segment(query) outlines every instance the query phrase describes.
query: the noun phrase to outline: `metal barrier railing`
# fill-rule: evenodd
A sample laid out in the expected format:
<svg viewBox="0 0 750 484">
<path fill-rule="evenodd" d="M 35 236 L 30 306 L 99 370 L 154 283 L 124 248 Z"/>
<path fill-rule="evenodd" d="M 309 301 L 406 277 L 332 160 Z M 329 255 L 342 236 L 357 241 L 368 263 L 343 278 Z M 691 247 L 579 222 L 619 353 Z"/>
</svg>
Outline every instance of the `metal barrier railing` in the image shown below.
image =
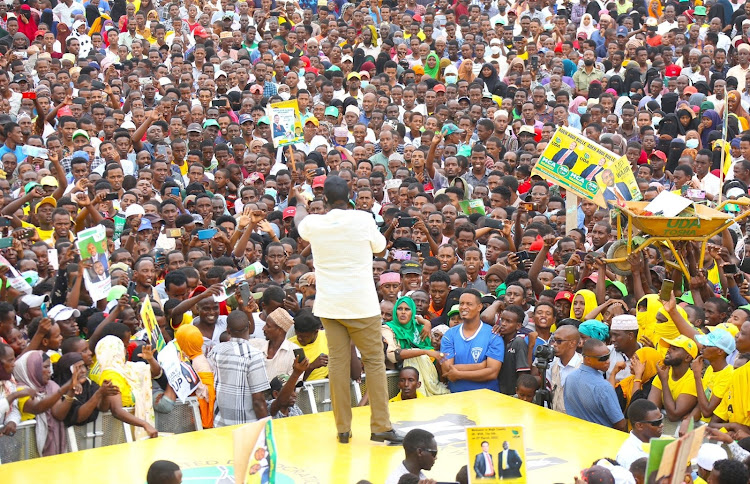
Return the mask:
<svg viewBox="0 0 750 484">
<path fill-rule="evenodd" d="M 131 426 L 117 419 L 109 412 L 101 412 L 94 422 L 85 425 L 68 427 L 67 432 L 70 452 L 109 446 L 133 441 L 133 430 Z M 14 436 L 0 435 L 0 464 L 21 461 L 39 457 L 36 441 L 36 420 L 31 420 L 20 423 Z M 167 414 L 156 412 L 156 427 L 159 432 L 184 433 L 203 429 L 198 401 L 195 397 L 191 397 L 184 403 L 176 402 L 172 411 Z M 332 410 L 329 379 L 305 382 L 296 403 L 304 414 L 318 413 Z M 351 405 L 357 407 L 367 390 L 366 374 L 359 381 L 351 381 Z M 398 371 L 386 371 L 390 399 L 399 393 L 398 382 Z M 133 408 L 127 408 L 129 412 L 133 413 Z"/>
</svg>

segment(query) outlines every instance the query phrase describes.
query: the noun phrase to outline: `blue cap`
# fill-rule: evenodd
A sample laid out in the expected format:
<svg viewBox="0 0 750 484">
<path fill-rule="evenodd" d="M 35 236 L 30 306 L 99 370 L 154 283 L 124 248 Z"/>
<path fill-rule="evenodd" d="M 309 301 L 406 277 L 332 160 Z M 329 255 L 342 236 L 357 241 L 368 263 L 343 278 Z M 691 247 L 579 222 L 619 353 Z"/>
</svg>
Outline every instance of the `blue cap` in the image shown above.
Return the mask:
<svg viewBox="0 0 750 484">
<path fill-rule="evenodd" d="M 141 222 L 139 227 L 138 229 L 139 233 L 140 231 L 153 229 L 153 227 L 151 221 L 144 217 L 142 219 L 141 217 Z"/>
<path fill-rule="evenodd" d="M 616 31 L 616 35 L 619 36 L 626 36 L 628 35 L 628 31 L 627 27 L 623 26 L 619 26 Z"/>
<path fill-rule="evenodd" d="M 241 125 L 248 121 L 252 122 L 253 120 L 252 116 L 248 114 L 240 114 L 239 117 L 239 124 Z"/>
<path fill-rule="evenodd" d="M 80 151 L 75 151 L 72 156 L 72 158 L 75 158 L 80 157 L 85 159 L 88 161 L 90 161 L 88 153 L 82 150 L 78 150 Z"/>
<path fill-rule="evenodd" d="M 718 328 L 707 334 L 701 335 L 696 335 L 694 338 L 696 342 L 704 346 L 716 347 L 724 351 L 725 353 L 730 354 L 734 352 L 736 348 L 735 338 L 733 337 L 731 333 L 724 329 Z"/>
</svg>

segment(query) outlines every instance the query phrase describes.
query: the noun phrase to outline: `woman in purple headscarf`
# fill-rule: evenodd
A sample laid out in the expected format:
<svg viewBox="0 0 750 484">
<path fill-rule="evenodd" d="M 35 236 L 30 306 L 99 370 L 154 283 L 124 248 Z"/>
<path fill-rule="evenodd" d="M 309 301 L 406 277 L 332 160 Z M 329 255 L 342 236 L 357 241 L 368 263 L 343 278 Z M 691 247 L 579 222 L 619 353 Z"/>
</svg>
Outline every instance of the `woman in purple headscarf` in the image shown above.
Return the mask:
<svg viewBox="0 0 750 484">
<path fill-rule="evenodd" d="M 19 399 L 18 406 L 22 413 L 22 421 L 31 418 L 36 418 L 36 428 L 37 448 L 40 455 L 49 456 L 67 452 L 67 440 L 65 428 L 63 421 L 74 398 L 75 387 L 72 382 L 80 380 L 81 376 L 77 368 L 72 378 L 61 387 L 51 379 L 51 364 L 49 356 L 39 350 L 34 350 L 23 354 L 17 359 L 13 373 L 19 388 L 26 387 L 31 388 L 37 392 L 36 397 Z"/>
<path fill-rule="evenodd" d="M 703 112 L 700 123 L 697 129 L 701 137 L 701 147 L 704 149 L 712 149 L 709 140 L 709 136 L 712 131 L 721 130 L 723 126 L 722 119 L 716 111 L 712 109 L 709 109 Z"/>
</svg>

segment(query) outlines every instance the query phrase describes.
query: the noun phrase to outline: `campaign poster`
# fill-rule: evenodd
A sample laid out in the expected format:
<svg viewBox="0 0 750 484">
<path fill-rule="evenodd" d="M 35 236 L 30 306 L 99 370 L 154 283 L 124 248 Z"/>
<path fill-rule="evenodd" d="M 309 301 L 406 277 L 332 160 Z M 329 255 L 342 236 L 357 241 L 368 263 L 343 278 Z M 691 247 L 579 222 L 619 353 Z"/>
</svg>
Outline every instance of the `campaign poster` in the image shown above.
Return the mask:
<svg viewBox="0 0 750 484">
<path fill-rule="evenodd" d="M 200 383 L 200 379 L 190 364 L 182 360 L 181 353 L 175 340 L 173 340 L 162 349 L 158 354 L 157 359 L 170 385 L 173 389 L 181 402 L 184 403 L 187 399 L 197 388 Z"/>
<path fill-rule="evenodd" d="M 272 420 L 270 416 L 255 422 L 241 426 L 233 432 L 235 483 L 240 484 L 267 484 L 276 482 L 276 475 L 277 459 L 275 442 L 273 437 Z"/>
<path fill-rule="evenodd" d="M 11 286 L 15 290 L 28 295 L 32 294 L 33 288 L 24 278 L 14 266 L 4 257 L 0 254 L 0 266 L 4 266 L 9 268 L 10 275 L 7 278 L 8 282 Z"/>
<path fill-rule="evenodd" d="M 469 483 L 525 483 L 527 479 L 525 450 L 522 426 L 508 426 L 506 427 L 467 427 L 468 465 Z"/>
<path fill-rule="evenodd" d="M 141 319 L 148 336 L 149 341 L 153 349 L 159 352 L 164 348 L 166 344 L 155 316 L 151 303 L 150 298 L 145 297 L 142 303 L 140 313 Z"/>
<path fill-rule="evenodd" d="M 271 124 L 271 128 L 274 147 L 284 146 L 290 144 L 298 143 L 303 141 L 303 136 L 302 125 L 297 100 L 289 100 L 270 104 L 269 117 Z"/>
<path fill-rule="evenodd" d="M 108 270 L 108 259 L 106 229 L 102 224 L 96 226 L 78 233 L 76 244 L 80 254 L 81 261 L 89 260 L 92 264 L 92 267 L 82 270 L 84 278 L 85 287 L 91 296 L 92 300 L 95 302 L 106 298 L 111 288 L 111 279 Z"/>
<path fill-rule="evenodd" d="M 481 199 L 473 199 L 469 200 L 465 200 L 459 201 L 459 206 L 464 214 L 469 215 L 476 213 L 481 215 L 485 215 L 485 210 L 484 201 Z"/>
<path fill-rule="evenodd" d="M 636 201 L 642 198 L 627 158 L 616 154 L 564 127 L 559 127 L 554 134 L 532 171 L 544 179 L 591 201 L 604 208 L 623 205 L 629 201 Z"/>
</svg>

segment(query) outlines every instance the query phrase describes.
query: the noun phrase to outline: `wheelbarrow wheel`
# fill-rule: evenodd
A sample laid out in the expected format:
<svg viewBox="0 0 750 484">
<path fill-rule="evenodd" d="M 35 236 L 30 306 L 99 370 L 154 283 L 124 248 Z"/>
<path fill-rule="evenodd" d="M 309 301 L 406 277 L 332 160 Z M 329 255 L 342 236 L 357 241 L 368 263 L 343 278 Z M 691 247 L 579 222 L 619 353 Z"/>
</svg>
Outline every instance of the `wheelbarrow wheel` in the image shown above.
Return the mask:
<svg viewBox="0 0 750 484">
<path fill-rule="evenodd" d="M 611 244 L 607 252 L 607 259 L 616 259 L 627 258 L 628 254 L 627 249 L 628 242 L 627 239 L 620 239 Z M 608 265 L 609 269 L 614 273 L 621 276 L 631 276 L 632 274 L 630 263 L 626 260 L 618 262 L 609 262 Z"/>
</svg>

